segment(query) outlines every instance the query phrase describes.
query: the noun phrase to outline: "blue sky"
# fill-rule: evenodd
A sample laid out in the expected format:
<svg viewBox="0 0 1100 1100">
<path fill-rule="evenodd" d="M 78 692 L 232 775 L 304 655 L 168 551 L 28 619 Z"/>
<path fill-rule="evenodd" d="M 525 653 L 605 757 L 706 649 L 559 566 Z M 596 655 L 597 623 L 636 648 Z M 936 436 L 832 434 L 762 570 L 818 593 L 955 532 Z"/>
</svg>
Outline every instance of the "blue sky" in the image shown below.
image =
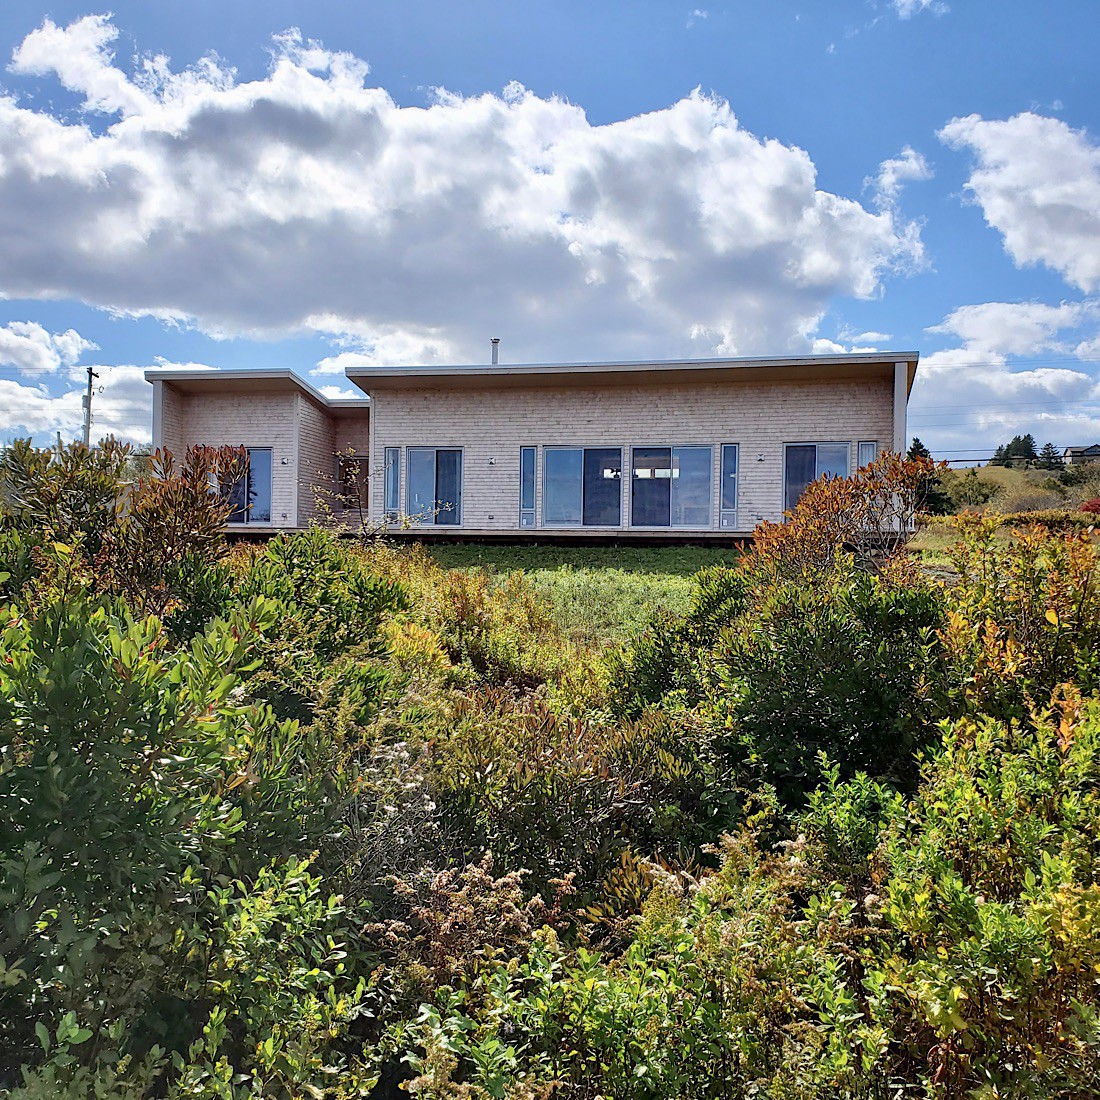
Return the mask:
<svg viewBox="0 0 1100 1100">
<path fill-rule="evenodd" d="M 141 369 L 161 362 L 240 367 L 288 366 L 337 393 L 347 362 L 482 361 L 490 335 L 500 335 L 504 360 L 530 361 L 918 348 L 924 360 L 910 409 L 912 429 L 943 455 L 976 457 L 1019 430 L 1064 446 L 1100 440 L 1100 78 L 1094 57 L 1100 22 L 1096 0 L 978 3 L 973 0 L 773 0 L 769 3 L 375 3 L 143 0 L 104 7 L 8 0 L 0 14 L 0 436 L 76 434 L 79 378 L 88 363 L 101 373 L 96 430 L 147 439 L 149 400 Z"/>
</svg>

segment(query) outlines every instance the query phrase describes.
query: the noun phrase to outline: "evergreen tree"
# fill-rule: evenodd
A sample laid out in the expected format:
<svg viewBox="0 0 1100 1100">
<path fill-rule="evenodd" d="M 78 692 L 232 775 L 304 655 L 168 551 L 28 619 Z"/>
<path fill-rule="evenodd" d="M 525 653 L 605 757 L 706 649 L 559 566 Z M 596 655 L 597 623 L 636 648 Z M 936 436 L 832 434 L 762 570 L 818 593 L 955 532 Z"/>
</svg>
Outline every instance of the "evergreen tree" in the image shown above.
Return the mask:
<svg viewBox="0 0 1100 1100">
<path fill-rule="evenodd" d="M 998 445 L 990 464 L 1008 466 L 1025 466 L 1036 461 L 1038 457 L 1035 440 L 1032 434 L 1015 435 L 1008 444 Z"/>
<path fill-rule="evenodd" d="M 950 514 L 954 509 L 953 502 L 944 489 L 941 479 L 936 473 L 930 473 L 921 488 L 921 511 L 935 515 Z M 925 444 L 918 437 L 914 437 L 906 455 L 908 460 L 932 460 L 932 454 Z"/>
<path fill-rule="evenodd" d="M 914 437 L 906 456 L 909 460 L 921 458 L 930 459 L 933 458 L 930 451 L 918 437 Z"/>
<path fill-rule="evenodd" d="M 1052 470 L 1059 470 L 1065 467 L 1064 461 L 1061 454 L 1055 446 L 1051 442 L 1047 442 L 1040 451 L 1039 456 L 1038 463 L 1041 468 Z"/>
<path fill-rule="evenodd" d="M 1032 434 L 1014 436 L 1005 449 L 1005 457 L 1010 460 L 1011 465 L 1025 465 L 1030 462 L 1035 461 L 1038 457 L 1035 440 Z"/>
</svg>

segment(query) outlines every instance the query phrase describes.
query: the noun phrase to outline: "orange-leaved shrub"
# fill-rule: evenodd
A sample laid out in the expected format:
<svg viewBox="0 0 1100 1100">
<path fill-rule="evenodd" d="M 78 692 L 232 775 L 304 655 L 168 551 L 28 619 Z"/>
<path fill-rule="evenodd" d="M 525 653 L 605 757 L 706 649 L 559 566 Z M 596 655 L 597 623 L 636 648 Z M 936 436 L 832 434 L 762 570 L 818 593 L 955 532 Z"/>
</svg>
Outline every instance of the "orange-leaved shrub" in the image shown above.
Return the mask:
<svg viewBox="0 0 1100 1100">
<path fill-rule="evenodd" d="M 762 522 L 756 529 L 746 566 L 769 574 L 813 583 L 831 568 L 838 554 L 851 551 L 861 564 L 877 565 L 907 542 L 913 534 L 916 515 L 924 511 L 939 470 L 947 467 L 925 458 L 906 458 L 886 452 L 848 478 L 822 477 L 808 486 L 782 523 Z"/>
</svg>

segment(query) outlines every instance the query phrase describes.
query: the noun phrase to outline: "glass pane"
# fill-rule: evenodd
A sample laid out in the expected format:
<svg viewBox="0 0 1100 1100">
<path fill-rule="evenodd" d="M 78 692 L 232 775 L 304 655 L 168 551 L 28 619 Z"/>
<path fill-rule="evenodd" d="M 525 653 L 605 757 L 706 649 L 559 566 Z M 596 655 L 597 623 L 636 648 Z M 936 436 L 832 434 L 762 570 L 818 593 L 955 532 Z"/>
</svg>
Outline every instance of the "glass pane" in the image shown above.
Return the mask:
<svg viewBox="0 0 1100 1100">
<path fill-rule="evenodd" d="M 793 508 L 806 488 L 816 478 L 816 462 L 817 446 L 811 445 L 788 445 L 785 450 L 784 493 L 784 509 L 789 510 Z"/>
<path fill-rule="evenodd" d="M 724 511 L 734 511 L 737 507 L 738 445 L 723 445 L 722 452 L 721 497 L 720 507 Z"/>
<path fill-rule="evenodd" d="M 673 449 L 673 470 L 671 500 L 671 522 L 673 526 L 709 527 L 712 523 L 711 479 L 712 475 L 712 452 L 710 447 L 679 447 Z"/>
<path fill-rule="evenodd" d="M 848 477 L 849 451 L 849 444 L 817 444 L 817 464 L 816 469 L 817 477 L 827 476 Z"/>
<path fill-rule="evenodd" d="M 584 478 L 583 525 L 600 526 L 614 526 L 620 524 L 621 508 L 621 450 L 617 448 L 589 448 L 584 450 Z"/>
<path fill-rule="evenodd" d="M 457 449 L 440 449 L 435 452 L 436 458 L 436 486 L 435 501 L 436 515 L 435 522 L 439 525 L 459 525 L 461 517 L 461 451 Z"/>
<path fill-rule="evenodd" d="M 228 517 L 228 523 L 242 523 L 247 522 L 248 473 L 235 481 L 222 484 L 221 493 L 230 505 L 230 513 Z"/>
<path fill-rule="evenodd" d="M 875 461 L 878 453 L 878 445 L 876 441 L 865 441 L 859 443 L 858 456 L 858 466 L 863 467 Z"/>
<path fill-rule="evenodd" d="M 544 456 L 543 525 L 579 525 L 581 521 L 582 477 L 582 451 L 578 448 L 546 449 Z"/>
<path fill-rule="evenodd" d="M 671 489 L 672 453 L 670 448 L 634 448 L 633 453 L 631 520 L 633 526 L 668 526 L 671 519 Z"/>
<path fill-rule="evenodd" d="M 249 509 L 247 522 L 256 523 L 271 523 L 272 489 L 272 452 L 267 449 L 249 450 L 249 474 L 248 478 L 249 498 Z"/>
<path fill-rule="evenodd" d="M 435 489 L 436 480 L 435 471 L 435 450 L 431 448 L 409 448 L 407 454 L 407 466 L 408 496 L 407 509 L 408 515 L 426 524 L 434 523 L 435 503 L 436 494 Z"/>
<path fill-rule="evenodd" d="M 399 448 L 385 448 L 385 499 L 384 508 L 389 513 L 397 513 L 400 507 L 399 478 Z"/>
<path fill-rule="evenodd" d="M 535 448 L 531 447 L 521 448 L 520 491 L 520 508 L 525 511 L 535 509 Z"/>
</svg>

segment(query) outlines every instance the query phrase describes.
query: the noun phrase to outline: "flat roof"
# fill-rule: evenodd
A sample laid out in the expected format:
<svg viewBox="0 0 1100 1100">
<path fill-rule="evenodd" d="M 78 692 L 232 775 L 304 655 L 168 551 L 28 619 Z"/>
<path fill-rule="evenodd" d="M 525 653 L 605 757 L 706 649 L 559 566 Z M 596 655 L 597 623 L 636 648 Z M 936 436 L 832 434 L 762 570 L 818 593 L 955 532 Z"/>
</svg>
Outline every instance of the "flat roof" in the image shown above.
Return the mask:
<svg viewBox="0 0 1100 1100">
<path fill-rule="evenodd" d="M 342 398 L 329 398 L 289 368 L 148 368 L 143 375 L 148 382 L 163 381 L 186 393 L 245 393 L 259 390 L 265 392 L 299 392 L 320 407 L 339 416 L 342 411 L 350 414 L 370 408 L 370 397 Z"/>
<path fill-rule="evenodd" d="M 567 385 L 581 378 L 597 384 L 626 384 L 639 381 L 640 375 L 653 382 L 669 376 L 714 381 L 786 380 L 790 381 L 893 376 L 894 364 L 905 363 L 908 368 L 908 390 L 912 388 L 920 353 L 907 351 L 791 357 L 751 357 L 561 363 L 394 366 L 363 366 L 346 368 L 345 375 L 365 392 L 422 382 L 453 387 L 483 385 L 489 379 L 499 386 L 517 386 L 537 382 L 548 385 Z"/>
<path fill-rule="evenodd" d="M 551 386 L 566 386 L 581 380 L 597 385 L 617 385 L 685 378 L 702 381 L 820 381 L 869 378 L 892 378 L 895 364 L 907 364 L 907 389 L 911 391 L 920 353 L 907 351 L 790 357 L 749 357 L 568 363 L 378 366 L 348 367 L 344 375 L 368 395 L 362 398 L 329 398 L 288 368 L 151 368 L 145 371 L 145 380 L 167 382 L 187 393 L 244 393 L 261 389 L 266 392 L 298 392 L 330 413 L 352 415 L 369 407 L 371 390 L 435 385 L 444 388 L 479 387 L 491 380 L 493 385 L 513 388 L 534 383 Z"/>
</svg>

